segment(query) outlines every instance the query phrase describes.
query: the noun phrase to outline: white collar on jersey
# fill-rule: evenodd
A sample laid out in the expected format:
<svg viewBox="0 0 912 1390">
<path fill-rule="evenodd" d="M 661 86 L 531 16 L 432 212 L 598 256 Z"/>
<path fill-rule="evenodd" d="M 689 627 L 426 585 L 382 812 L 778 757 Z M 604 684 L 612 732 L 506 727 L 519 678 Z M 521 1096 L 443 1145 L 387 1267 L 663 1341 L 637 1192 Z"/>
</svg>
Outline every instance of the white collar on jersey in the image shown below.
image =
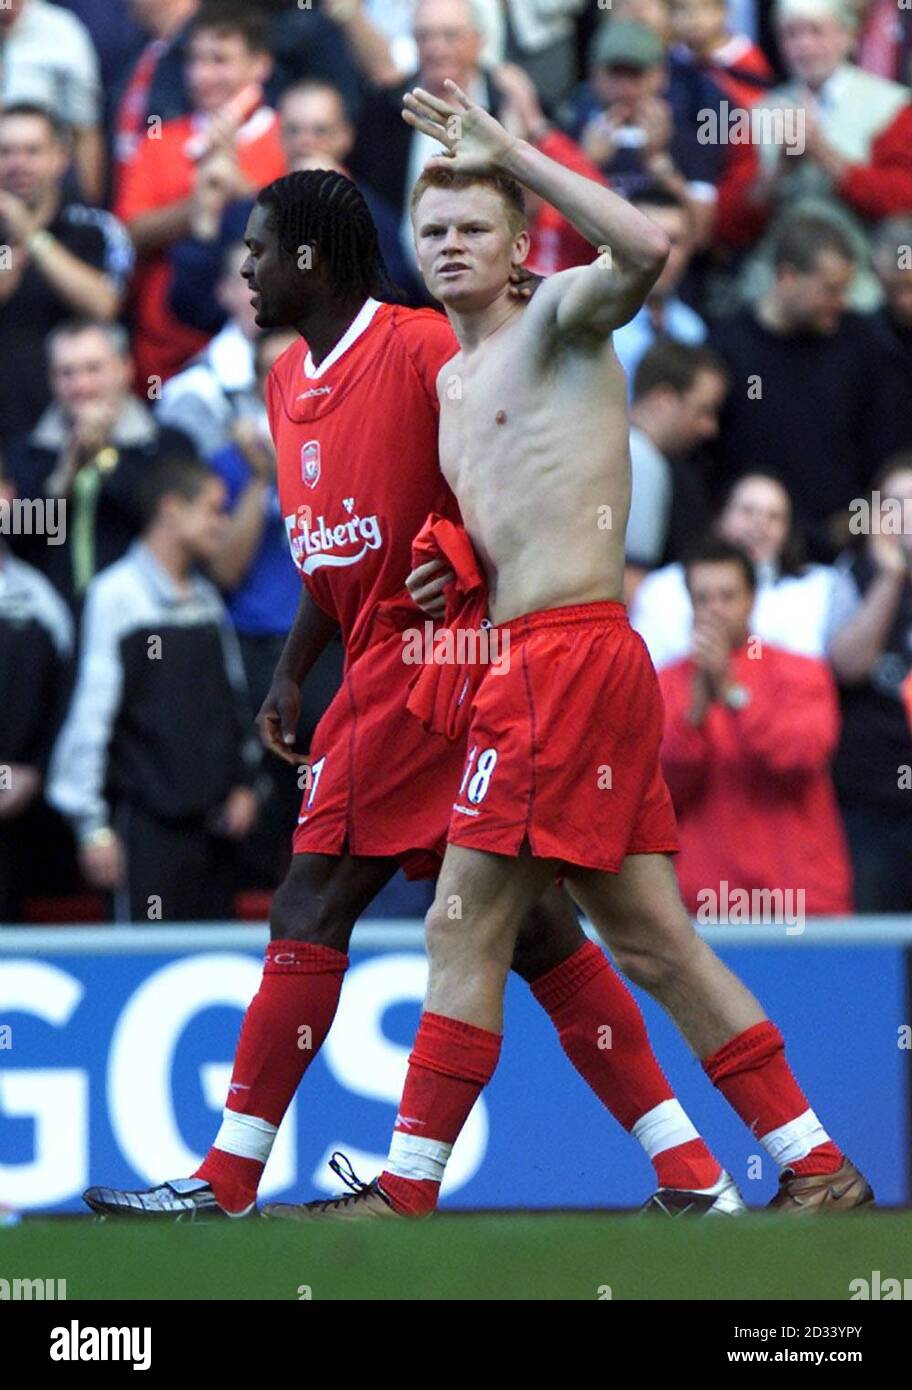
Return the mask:
<svg viewBox="0 0 912 1390">
<path fill-rule="evenodd" d="M 308 379 L 321 377 L 354 343 L 368 327 L 382 302 L 369 297 L 365 302 L 345 333 L 332 350 L 321 362 L 319 367 L 315 367 L 309 349 L 303 365 L 303 373 Z"/>
</svg>

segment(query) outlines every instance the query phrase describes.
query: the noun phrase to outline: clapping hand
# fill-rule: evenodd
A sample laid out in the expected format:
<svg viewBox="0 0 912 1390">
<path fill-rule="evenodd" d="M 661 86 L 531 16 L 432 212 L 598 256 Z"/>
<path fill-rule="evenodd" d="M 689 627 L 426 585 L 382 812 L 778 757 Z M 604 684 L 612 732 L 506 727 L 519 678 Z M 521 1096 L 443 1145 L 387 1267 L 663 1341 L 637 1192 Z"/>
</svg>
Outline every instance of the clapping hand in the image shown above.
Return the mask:
<svg viewBox="0 0 912 1390">
<path fill-rule="evenodd" d="M 704 615 L 696 622 L 693 634 L 692 658 L 711 690 L 717 694 L 722 687 L 727 675 L 730 654 L 730 644 L 724 628 L 717 620 Z"/>
</svg>

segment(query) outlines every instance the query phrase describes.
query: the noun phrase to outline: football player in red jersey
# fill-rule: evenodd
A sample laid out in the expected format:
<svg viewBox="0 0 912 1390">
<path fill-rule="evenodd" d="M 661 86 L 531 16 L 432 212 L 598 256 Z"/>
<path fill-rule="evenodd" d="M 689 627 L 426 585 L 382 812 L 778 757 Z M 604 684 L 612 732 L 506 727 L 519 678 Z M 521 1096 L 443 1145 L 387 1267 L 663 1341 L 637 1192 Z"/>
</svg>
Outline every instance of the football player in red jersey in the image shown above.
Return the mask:
<svg viewBox="0 0 912 1390">
<path fill-rule="evenodd" d="M 348 959 L 352 926 L 400 865 L 412 877 L 437 873 L 465 746 L 426 732 L 405 707 L 413 668 L 404 663 L 402 633 L 376 622 L 378 605 L 404 595 L 413 538 L 430 511 L 458 520 L 457 505 L 438 468 L 436 376 L 458 345 L 443 315 L 382 302 L 387 288 L 371 217 L 355 186 L 336 172 L 306 171 L 278 180 L 260 193 L 247 227 L 248 257 L 243 267 L 261 328 L 293 326 L 302 336 L 273 366 L 266 396 L 277 450 L 279 491 L 293 556 L 303 580 L 300 607 L 259 719 L 264 741 L 276 754 L 310 769 L 289 872 L 273 899 L 262 983 L 244 1018 L 222 1125 L 198 1172 L 139 1193 L 92 1187 L 84 1198 L 97 1213 L 142 1216 L 246 1215 L 255 1205 L 257 1187 L 283 1115 L 332 1024 Z M 638 1006 L 601 951 L 585 938 L 567 898 L 553 885 L 528 915 L 512 963 L 551 1017 L 570 1060 L 619 1122 L 637 1137 L 655 1166 L 659 1190 L 650 1200 L 655 1211 L 736 1212 L 744 1208 L 734 1184 L 710 1153 L 678 1102 L 653 1055 Z M 347 648 L 343 684 L 316 731 L 306 759 L 293 748 L 302 680 L 338 626 Z M 299 1047 L 301 1024 L 309 1025 L 309 1049 Z M 611 1028 L 612 1047 L 599 1046 L 606 1022 Z"/>
<path fill-rule="evenodd" d="M 631 485 L 625 379 L 611 337 L 641 306 L 669 256 L 666 234 L 630 203 L 516 138 L 450 80 L 447 100 L 420 88 L 404 97 L 405 120 L 445 148 L 427 164 L 412 193 L 411 208 L 419 268 L 430 292 L 444 304 L 461 348 L 440 378 L 440 468 L 453 486 L 486 581 L 491 638 L 509 639 L 511 658 L 507 671 L 484 670 L 473 693 L 464 783 L 458 783 L 436 898 L 426 920 L 430 980 L 388 1157 L 379 1178 L 334 1201 L 309 1204 L 301 1219 L 422 1216 L 435 1208 L 449 1155 L 472 1106 L 496 1068 L 501 1044 L 506 967 L 523 915 L 559 871 L 609 947 L 670 1014 L 711 1080 L 781 1170 L 773 1209 L 795 1215 L 856 1209 L 873 1202 L 872 1187 L 824 1128 L 786 1060 L 782 1035 L 750 992 L 699 937 L 680 897 L 670 856 L 677 844 L 673 808 L 661 773 L 662 703 L 654 668 L 620 601 Z M 550 276 L 528 304 L 515 304 L 508 292 L 510 268 L 528 252 L 523 186 L 555 205 L 600 252 L 590 263 Z M 717 664 L 692 703 L 687 756 L 694 768 L 706 762 L 704 721 L 711 706 L 731 724 L 736 743 L 769 741 L 769 728 Z M 463 908 L 457 925 L 446 914 L 454 898 Z"/>
</svg>

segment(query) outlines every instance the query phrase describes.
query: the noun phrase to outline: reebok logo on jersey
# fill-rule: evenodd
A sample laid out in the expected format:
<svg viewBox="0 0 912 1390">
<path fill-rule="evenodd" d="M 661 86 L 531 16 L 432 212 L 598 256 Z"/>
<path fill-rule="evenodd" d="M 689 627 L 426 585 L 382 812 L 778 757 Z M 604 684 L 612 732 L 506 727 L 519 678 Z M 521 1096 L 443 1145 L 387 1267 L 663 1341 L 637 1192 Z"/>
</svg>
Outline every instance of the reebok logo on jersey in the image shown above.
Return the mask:
<svg viewBox="0 0 912 1390">
<path fill-rule="evenodd" d="M 349 520 L 333 526 L 328 525 L 321 514 L 315 521 L 308 515 L 302 525 L 300 511 L 284 517 L 292 556 L 297 567 L 304 574 L 310 574 L 319 568 L 327 566 L 337 567 L 355 564 L 370 550 L 381 548 L 382 540 L 378 517 L 374 515 L 365 517 L 354 516 Z M 360 540 L 362 544 L 356 552 L 348 554 L 330 553 L 347 546 L 356 545 Z"/>
</svg>

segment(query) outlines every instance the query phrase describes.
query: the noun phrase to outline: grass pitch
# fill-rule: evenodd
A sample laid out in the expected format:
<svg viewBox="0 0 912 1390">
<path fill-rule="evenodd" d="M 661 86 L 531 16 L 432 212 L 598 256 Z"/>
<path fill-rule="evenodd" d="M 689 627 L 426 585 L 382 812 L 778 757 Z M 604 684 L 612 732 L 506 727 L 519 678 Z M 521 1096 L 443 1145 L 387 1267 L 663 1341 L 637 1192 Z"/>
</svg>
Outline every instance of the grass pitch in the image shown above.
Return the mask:
<svg viewBox="0 0 912 1390">
<path fill-rule="evenodd" d="M 306 1225 L 261 1220 L 183 1225 L 68 1219 L 34 1219 L 0 1233 L 0 1264 L 4 1278 L 66 1278 L 68 1299 L 467 1300 L 646 1300 L 679 1299 L 734 1300 L 849 1299 L 849 1281 L 879 1270 L 884 1278 L 912 1275 L 912 1211 L 801 1219 L 756 1215 L 735 1219 L 672 1220 L 605 1212 L 445 1215 L 420 1223 L 384 1221 L 362 1225 Z"/>
</svg>

